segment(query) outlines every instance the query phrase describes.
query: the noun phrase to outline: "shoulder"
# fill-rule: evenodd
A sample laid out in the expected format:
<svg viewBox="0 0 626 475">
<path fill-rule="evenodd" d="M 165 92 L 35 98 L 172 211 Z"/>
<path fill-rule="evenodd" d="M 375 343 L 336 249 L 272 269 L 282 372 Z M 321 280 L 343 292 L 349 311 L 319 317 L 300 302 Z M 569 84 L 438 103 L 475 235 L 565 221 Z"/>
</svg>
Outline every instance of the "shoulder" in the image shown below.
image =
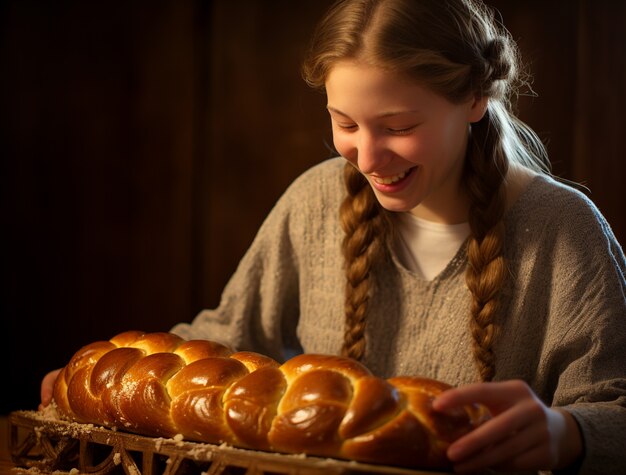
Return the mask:
<svg viewBox="0 0 626 475">
<path fill-rule="evenodd" d="M 346 160 L 340 157 L 336 157 L 325 160 L 313 166 L 304 172 L 294 180 L 292 184 L 289 188 L 295 188 L 299 190 L 313 188 L 319 190 L 321 186 L 335 188 L 337 184 L 342 184 L 343 170 Z"/>
<path fill-rule="evenodd" d="M 332 158 L 321 162 L 306 170 L 293 181 L 275 204 L 265 221 L 264 225 L 271 228 L 288 226 L 290 228 L 299 230 L 313 226 L 320 226 L 322 222 L 331 221 L 338 213 L 331 210 L 338 209 L 345 194 L 345 188 L 343 184 L 343 167 L 346 162 L 344 158 Z"/>
<path fill-rule="evenodd" d="M 575 228 L 588 230 L 595 229 L 602 233 L 611 232 L 608 224 L 599 210 L 590 198 L 574 187 L 545 175 L 537 175 L 531 181 L 507 214 L 507 220 L 512 223 L 522 223 L 546 226 L 553 230 Z"/>
<path fill-rule="evenodd" d="M 574 187 L 546 175 L 538 175 L 533 179 L 507 214 L 505 220 L 507 231 L 507 238 L 517 253 L 529 250 L 533 252 L 548 253 L 554 260 L 556 256 L 567 257 L 567 262 L 577 261 L 598 264 L 602 262 L 611 262 L 624 272 L 626 262 L 623 251 L 609 224 L 598 208 L 589 197 Z"/>
<path fill-rule="evenodd" d="M 344 193 L 343 176 L 343 168 L 346 162 L 344 158 L 339 157 L 325 160 L 313 166 L 304 172 L 293 181 L 279 201 L 279 205 L 288 205 L 290 208 L 294 206 L 298 208 L 303 207 L 319 206 L 322 204 L 333 204 L 341 200 Z"/>
</svg>

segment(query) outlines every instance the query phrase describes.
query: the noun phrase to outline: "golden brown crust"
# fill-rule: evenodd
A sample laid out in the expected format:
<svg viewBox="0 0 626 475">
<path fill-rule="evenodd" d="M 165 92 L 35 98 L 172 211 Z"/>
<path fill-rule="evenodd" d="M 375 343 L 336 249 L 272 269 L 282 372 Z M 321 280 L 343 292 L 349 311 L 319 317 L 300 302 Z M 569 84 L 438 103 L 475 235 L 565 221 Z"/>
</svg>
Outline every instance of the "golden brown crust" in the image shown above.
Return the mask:
<svg viewBox="0 0 626 475">
<path fill-rule="evenodd" d="M 68 419 L 119 428 L 147 435 L 169 437 L 180 434 L 186 439 L 214 443 L 226 443 L 247 448 L 352 459 L 365 462 L 428 468 L 444 468 L 449 466 L 444 451 L 452 441 L 484 422 L 489 415 L 483 407 L 467 407 L 448 414 L 437 413 L 432 408 L 432 399 L 451 386 L 441 382 L 418 377 L 377 378 L 363 365 L 352 359 L 327 355 L 300 355 L 281 365 L 266 356 L 251 352 L 235 352 L 218 343 L 203 340 L 185 341 L 170 333 L 145 333 L 132 331 L 117 335 L 109 341 L 92 343 L 80 349 L 60 373 L 55 383 L 54 398 L 61 414 Z"/>
</svg>

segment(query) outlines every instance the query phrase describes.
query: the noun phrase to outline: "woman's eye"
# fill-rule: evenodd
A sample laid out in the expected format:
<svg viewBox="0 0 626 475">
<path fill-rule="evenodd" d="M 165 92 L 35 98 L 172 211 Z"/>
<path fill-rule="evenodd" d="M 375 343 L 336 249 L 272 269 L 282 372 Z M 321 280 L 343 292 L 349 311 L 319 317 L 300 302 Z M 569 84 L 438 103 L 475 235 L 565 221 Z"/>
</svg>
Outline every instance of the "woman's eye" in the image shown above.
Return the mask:
<svg viewBox="0 0 626 475">
<path fill-rule="evenodd" d="M 416 126 L 408 126 L 410 127 L 392 128 L 388 128 L 388 131 L 394 134 L 401 135 L 408 134 L 415 130 Z"/>
<path fill-rule="evenodd" d="M 353 130 L 357 128 L 357 125 L 355 124 L 343 124 L 337 123 L 337 125 L 340 129 L 345 130 Z"/>
</svg>

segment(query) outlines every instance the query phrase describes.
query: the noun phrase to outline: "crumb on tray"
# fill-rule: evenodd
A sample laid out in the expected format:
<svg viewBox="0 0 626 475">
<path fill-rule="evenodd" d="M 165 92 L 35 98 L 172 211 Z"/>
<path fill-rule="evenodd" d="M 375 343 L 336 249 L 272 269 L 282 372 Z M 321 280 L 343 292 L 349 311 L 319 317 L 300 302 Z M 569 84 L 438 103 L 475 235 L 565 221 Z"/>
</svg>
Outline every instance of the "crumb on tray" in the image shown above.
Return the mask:
<svg viewBox="0 0 626 475">
<path fill-rule="evenodd" d="M 182 446 L 183 444 L 184 436 L 181 434 L 176 434 L 173 438 L 173 439 L 176 443 L 177 446 Z"/>
</svg>

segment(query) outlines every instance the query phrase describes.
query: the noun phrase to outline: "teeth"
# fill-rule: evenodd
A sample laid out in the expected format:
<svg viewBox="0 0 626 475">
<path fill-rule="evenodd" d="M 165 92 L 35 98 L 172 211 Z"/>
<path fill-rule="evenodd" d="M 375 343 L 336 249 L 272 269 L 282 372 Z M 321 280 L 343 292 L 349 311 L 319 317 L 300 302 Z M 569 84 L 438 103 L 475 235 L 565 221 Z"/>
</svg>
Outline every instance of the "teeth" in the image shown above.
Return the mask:
<svg viewBox="0 0 626 475">
<path fill-rule="evenodd" d="M 389 185 L 399 181 L 407 175 L 408 171 L 405 171 L 396 176 L 384 177 L 373 177 L 373 179 L 376 183 L 381 184 Z"/>
</svg>

